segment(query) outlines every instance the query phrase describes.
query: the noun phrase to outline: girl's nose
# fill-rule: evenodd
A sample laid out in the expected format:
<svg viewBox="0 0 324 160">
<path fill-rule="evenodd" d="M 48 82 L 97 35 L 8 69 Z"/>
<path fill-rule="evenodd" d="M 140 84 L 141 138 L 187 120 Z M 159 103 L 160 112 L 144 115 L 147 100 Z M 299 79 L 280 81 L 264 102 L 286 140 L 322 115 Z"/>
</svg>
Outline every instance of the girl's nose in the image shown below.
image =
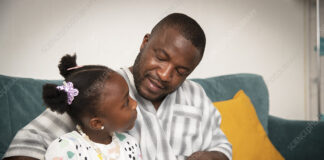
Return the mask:
<svg viewBox="0 0 324 160">
<path fill-rule="evenodd" d="M 134 111 L 135 110 L 137 106 L 137 102 L 133 99 L 130 97 L 131 107 Z"/>
</svg>

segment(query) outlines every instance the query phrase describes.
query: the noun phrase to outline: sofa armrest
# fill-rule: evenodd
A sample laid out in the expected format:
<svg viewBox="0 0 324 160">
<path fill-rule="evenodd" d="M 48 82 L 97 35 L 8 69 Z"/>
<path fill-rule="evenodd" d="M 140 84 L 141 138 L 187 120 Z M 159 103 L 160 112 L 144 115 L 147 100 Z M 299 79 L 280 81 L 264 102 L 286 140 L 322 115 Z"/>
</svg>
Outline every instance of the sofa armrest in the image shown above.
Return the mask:
<svg viewBox="0 0 324 160">
<path fill-rule="evenodd" d="M 287 120 L 276 117 L 270 115 L 268 123 L 268 131 L 269 131 L 268 135 L 272 143 L 287 160 L 301 160 L 310 159 L 315 160 L 324 159 L 324 122 L 313 121 Z"/>
</svg>

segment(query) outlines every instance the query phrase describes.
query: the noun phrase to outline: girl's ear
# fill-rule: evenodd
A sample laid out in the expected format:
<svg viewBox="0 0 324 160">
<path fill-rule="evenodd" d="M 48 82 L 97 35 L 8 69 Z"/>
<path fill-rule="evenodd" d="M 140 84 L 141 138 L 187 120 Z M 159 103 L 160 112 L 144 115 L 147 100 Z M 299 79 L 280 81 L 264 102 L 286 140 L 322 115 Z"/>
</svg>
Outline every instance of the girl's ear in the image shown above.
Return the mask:
<svg viewBox="0 0 324 160">
<path fill-rule="evenodd" d="M 96 130 L 101 130 L 102 126 L 104 126 L 103 122 L 100 118 L 96 117 L 95 118 L 91 118 L 89 122 L 90 128 Z"/>
</svg>

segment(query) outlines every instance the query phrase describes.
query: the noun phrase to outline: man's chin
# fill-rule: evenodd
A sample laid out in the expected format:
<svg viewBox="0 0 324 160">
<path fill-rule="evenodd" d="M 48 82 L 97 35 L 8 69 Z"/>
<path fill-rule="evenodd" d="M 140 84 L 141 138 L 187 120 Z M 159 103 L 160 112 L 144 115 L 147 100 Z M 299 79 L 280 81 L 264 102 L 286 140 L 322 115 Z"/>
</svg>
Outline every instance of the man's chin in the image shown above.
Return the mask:
<svg viewBox="0 0 324 160">
<path fill-rule="evenodd" d="M 152 101 L 159 101 L 157 100 L 162 99 L 158 96 L 144 94 L 140 94 L 141 96 L 147 100 Z"/>
<path fill-rule="evenodd" d="M 150 91 L 144 90 L 140 90 L 139 92 L 140 96 L 141 96 L 147 100 L 151 101 L 151 102 L 156 101 L 160 101 L 164 98 L 162 97 L 164 96 L 155 94 L 148 92 Z"/>
<path fill-rule="evenodd" d="M 158 94 L 151 91 L 149 89 L 145 87 L 143 87 L 143 83 L 138 83 L 138 86 L 136 83 L 135 86 L 137 91 L 140 96 L 147 100 L 152 102 L 157 101 L 163 100 L 163 98 L 166 97 L 161 94 Z"/>
</svg>

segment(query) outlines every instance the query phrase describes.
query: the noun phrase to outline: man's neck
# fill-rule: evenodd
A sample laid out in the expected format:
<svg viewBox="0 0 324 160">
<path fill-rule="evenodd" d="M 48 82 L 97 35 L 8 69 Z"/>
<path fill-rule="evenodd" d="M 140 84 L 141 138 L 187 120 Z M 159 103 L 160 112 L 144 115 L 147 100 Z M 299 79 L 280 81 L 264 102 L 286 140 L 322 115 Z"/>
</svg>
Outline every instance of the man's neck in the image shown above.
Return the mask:
<svg viewBox="0 0 324 160">
<path fill-rule="evenodd" d="M 159 101 L 155 102 L 151 101 L 153 105 L 156 110 L 156 112 L 159 108 L 162 102 L 163 101 Z"/>
</svg>

